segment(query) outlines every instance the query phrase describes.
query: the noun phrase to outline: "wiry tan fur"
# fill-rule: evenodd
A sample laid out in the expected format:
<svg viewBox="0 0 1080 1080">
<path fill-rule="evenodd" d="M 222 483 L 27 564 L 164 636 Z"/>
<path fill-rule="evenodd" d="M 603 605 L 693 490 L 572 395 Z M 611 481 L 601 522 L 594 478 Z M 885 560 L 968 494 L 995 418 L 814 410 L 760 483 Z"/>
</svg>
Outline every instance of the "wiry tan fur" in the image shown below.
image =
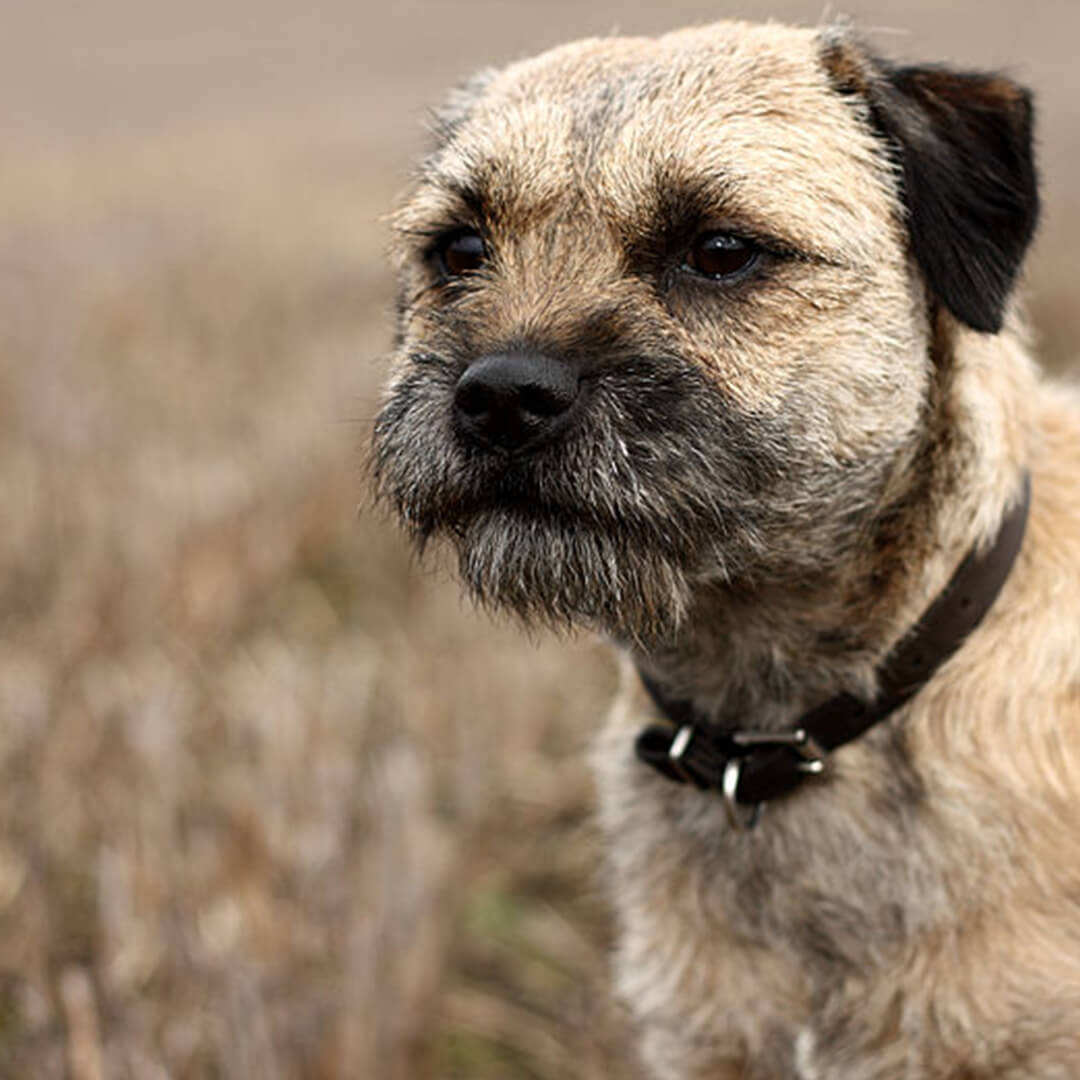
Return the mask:
<svg viewBox="0 0 1080 1080">
<path fill-rule="evenodd" d="M 533 620 L 585 622 L 621 640 L 627 657 L 624 690 L 595 756 L 621 939 L 616 962 L 618 987 L 639 1022 L 643 1054 L 657 1077 L 685 1080 L 1053 1080 L 1080 1076 L 1080 489 L 1080 401 L 1037 375 L 1015 310 L 997 335 L 968 329 L 931 295 L 910 254 L 898 175 L 859 95 L 841 95 L 824 56 L 859 73 L 862 52 L 841 33 L 723 23 L 659 38 L 584 41 L 476 78 L 443 113 L 440 141 L 397 219 L 402 287 L 400 347 L 375 447 L 381 488 L 419 537 L 450 535 L 477 597 Z M 803 711 L 841 690 L 872 693 L 877 663 L 917 619 L 973 545 L 990 543 L 1029 470 L 1033 500 L 1023 551 L 992 612 L 910 705 L 830 759 L 827 778 L 769 806 L 757 829 L 732 831 L 716 794 L 672 784 L 634 759 L 633 738 L 653 713 L 632 660 L 719 721 L 763 729 L 788 729 Z M 599 402 L 589 440 L 573 441 L 530 482 L 560 522 L 529 524 L 479 500 L 474 460 L 462 457 L 445 420 L 454 380 L 470 359 L 521 343 L 596 365 Z M 800 254 L 758 282 L 720 292 L 627 271 L 664 185 L 705 185 L 719 224 L 781 238 Z M 699 374 L 727 455 L 705 468 L 678 458 L 682 430 L 652 436 L 659 464 L 647 472 L 609 369 L 646 354 Z M 432 235 L 477 219 L 467 196 L 481 188 L 492 262 L 460 295 L 444 296 L 423 255 Z M 662 558 L 648 544 L 666 520 L 681 532 Z M 598 516 L 623 546 L 606 549 L 591 531 Z M 641 511 L 642 529 L 618 537 L 620 517 Z M 697 501 L 728 507 L 718 524 Z"/>
</svg>

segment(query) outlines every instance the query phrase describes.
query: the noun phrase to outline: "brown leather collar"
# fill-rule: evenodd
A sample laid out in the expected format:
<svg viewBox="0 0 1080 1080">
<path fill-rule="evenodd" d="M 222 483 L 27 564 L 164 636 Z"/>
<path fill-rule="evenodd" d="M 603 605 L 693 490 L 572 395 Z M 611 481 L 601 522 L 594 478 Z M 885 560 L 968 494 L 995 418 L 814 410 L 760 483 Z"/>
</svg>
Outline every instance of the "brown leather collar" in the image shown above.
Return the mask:
<svg viewBox="0 0 1080 1080">
<path fill-rule="evenodd" d="M 648 725 L 639 735 L 634 746 L 638 758 L 674 781 L 723 792 L 733 822 L 741 823 L 736 806 L 759 807 L 765 802 L 788 794 L 810 777 L 825 772 L 827 754 L 861 735 L 913 698 L 962 644 L 990 609 L 1009 574 L 1022 544 L 1030 502 L 1030 476 L 1025 473 L 1019 500 L 1004 519 L 993 545 L 984 552 L 974 548 L 910 632 L 893 648 L 880 665 L 876 698 L 867 702 L 845 692 L 805 713 L 788 732 L 766 733 L 716 727 L 691 700 L 673 698 L 660 683 L 638 670 L 656 706 L 669 723 Z"/>
</svg>

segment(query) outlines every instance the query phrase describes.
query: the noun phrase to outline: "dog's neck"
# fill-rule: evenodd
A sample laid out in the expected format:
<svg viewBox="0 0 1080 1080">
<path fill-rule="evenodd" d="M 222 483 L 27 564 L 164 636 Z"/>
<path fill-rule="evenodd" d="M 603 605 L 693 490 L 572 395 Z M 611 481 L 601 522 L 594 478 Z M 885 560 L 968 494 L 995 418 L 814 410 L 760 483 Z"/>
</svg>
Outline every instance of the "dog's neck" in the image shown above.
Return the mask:
<svg viewBox="0 0 1080 1080">
<path fill-rule="evenodd" d="M 865 547 L 845 562 L 793 580 L 710 582 L 699 590 L 679 631 L 670 642 L 634 656 L 641 668 L 676 695 L 690 699 L 705 714 L 723 726 L 782 730 L 809 707 L 844 691 L 868 698 L 874 694 L 878 664 L 945 586 L 967 552 L 993 539 L 1008 505 L 1015 497 L 1031 453 L 1027 409 L 1034 372 L 1022 346 L 1022 333 L 1015 324 L 993 337 L 964 331 L 951 322 L 935 357 L 938 389 L 931 405 L 942 422 L 929 425 L 928 443 L 918 450 L 925 463 L 905 489 L 891 492 L 868 522 Z M 883 572 L 882 549 L 894 553 Z"/>
</svg>

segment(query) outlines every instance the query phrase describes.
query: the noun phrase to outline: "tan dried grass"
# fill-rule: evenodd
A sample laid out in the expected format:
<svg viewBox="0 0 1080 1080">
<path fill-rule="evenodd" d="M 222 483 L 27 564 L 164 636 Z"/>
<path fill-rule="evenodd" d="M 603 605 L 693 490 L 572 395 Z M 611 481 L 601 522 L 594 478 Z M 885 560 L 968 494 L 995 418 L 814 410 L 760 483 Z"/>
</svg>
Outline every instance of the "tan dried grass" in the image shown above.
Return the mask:
<svg viewBox="0 0 1080 1080">
<path fill-rule="evenodd" d="M 591 885 L 596 849 L 584 823 L 589 794 L 579 753 L 612 680 L 605 654 L 596 646 L 532 646 L 469 612 L 444 574 L 418 571 L 392 527 L 366 505 L 358 452 L 376 399 L 389 295 L 369 224 L 357 251 L 341 233 L 359 211 L 344 193 L 295 179 L 268 195 L 249 179 L 291 149 L 257 144 L 193 175 L 191 162 L 213 160 L 213 146 L 194 138 L 111 154 L 27 159 L 6 186 L 0 267 L 5 283 L 0 334 L 0 583 L 0 1075 L 20 1077 L 234 1077 L 609 1076 L 619 1055 L 617 1028 L 603 1003 L 605 920 Z M 316 199 L 319 210 L 282 220 L 282 205 Z"/>
</svg>

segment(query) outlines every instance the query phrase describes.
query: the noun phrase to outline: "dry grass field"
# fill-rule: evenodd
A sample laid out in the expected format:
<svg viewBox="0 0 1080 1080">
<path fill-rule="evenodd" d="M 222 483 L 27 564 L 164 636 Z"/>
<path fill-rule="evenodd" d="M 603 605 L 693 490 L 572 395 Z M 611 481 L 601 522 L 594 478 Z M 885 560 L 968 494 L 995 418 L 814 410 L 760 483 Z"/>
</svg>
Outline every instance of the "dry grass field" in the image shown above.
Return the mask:
<svg viewBox="0 0 1080 1080">
<path fill-rule="evenodd" d="M 613 685 L 604 647 L 589 641 L 530 640 L 473 612 L 439 563 L 418 567 L 364 490 L 362 462 L 391 330 L 381 222 L 422 140 L 423 108 L 469 70 L 584 33 L 650 30 L 725 14 L 713 4 L 457 2 L 347 3 L 342 0 L 162 4 L 115 0 L 79 7 L 0 0 L 0 798 L 0 1078 L 307 1080 L 595 1080 L 633 1077 L 621 1016 L 605 994 L 609 939 L 583 754 Z M 882 3 L 847 5 L 892 53 L 1007 65 L 1040 91 L 1048 212 L 1030 276 L 1034 320 L 1049 364 L 1063 367 L 1080 349 L 1080 301 L 1074 272 L 1080 219 L 1071 197 L 1080 173 L 1079 7 L 1069 2 Z M 738 13 L 818 20 L 819 4 L 743 2 Z"/>
</svg>

